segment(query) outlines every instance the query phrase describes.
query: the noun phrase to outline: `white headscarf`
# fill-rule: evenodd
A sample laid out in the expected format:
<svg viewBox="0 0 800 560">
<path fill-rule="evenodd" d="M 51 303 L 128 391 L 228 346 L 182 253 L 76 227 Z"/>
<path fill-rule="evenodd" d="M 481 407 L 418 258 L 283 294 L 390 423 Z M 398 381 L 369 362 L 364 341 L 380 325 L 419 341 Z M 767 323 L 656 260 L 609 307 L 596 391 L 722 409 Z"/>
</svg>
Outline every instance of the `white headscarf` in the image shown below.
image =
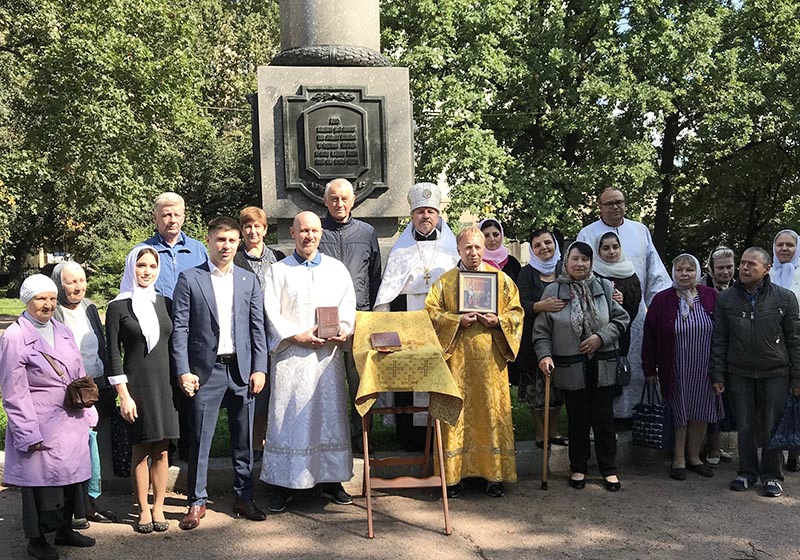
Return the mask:
<svg viewBox="0 0 800 560">
<path fill-rule="evenodd" d="M 676 294 L 679 300 L 679 310 L 682 317 L 687 318 L 694 306 L 693 302 L 694 296 L 692 292 L 696 288 L 701 276 L 701 268 L 698 259 L 694 256 L 688 253 L 684 253 L 679 255 L 674 259 L 671 271 L 672 280 L 672 287 L 676 290 Z M 683 257 L 688 257 L 694 262 L 696 272 L 694 289 L 682 289 L 678 287 L 675 277 L 675 262 Z"/>
<path fill-rule="evenodd" d="M 126 265 L 120 285 L 120 294 L 113 301 L 132 299 L 132 310 L 138 321 L 142 332 L 146 340 L 149 353 L 157 344 L 160 337 L 160 328 L 154 305 L 156 298 L 155 283 L 160 272 L 160 260 L 157 252 L 152 247 L 144 245 L 138 245 L 131 250 L 126 259 Z M 136 264 L 142 253 L 147 250 L 154 252 L 157 264 L 156 276 L 151 284 L 145 288 L 139 286 L 135 274 Z"/>
<path fill-rule="evenodd" d="M 621 241 L 618 235 L 613 232 L 608 232 L 596 237 L 594 244 L 594 258 L 592 264 L 593 271 L 600 276 L 609 279 L 620 279 L 627 278 L 635 274 L 635 269 L 632 262 L 628 260 L 622 248 Z M 601 243 L 603 238 L 612 234 L 617 240 L 620 246 L 619 253 L 619 260 L 615 263 L 611 263 L 604 260 L 601 255 L 600 249 Z"/>
<path fill-rule="evenodd" d="M 547 275 L 551 274 L 555 271 L 557 264 L 561 259 L 562 256 L 558 242 L 555 236 L 552 232 L 545 232 L 550 234 L 553 240 L 555 247 L 555 251 L 552 257 L 544 261 L 534 254 L 531 244 L 529 242 L 529 261 L 528 265 L 538 271 L 542 274 Z"/>
<path fill-rule="evenodd" d="M 789 229 L 784 229 L 777 233 L 773 241 L 773 259 L 772 268 L 770 272 L 771 280 L 778 285 L 787 289 L 791 287 L 796 268 L 800 265 L 800 247 L 797 248 L 791 260 L 786 263 L 781 263 L 778 258 L 776 252 L 776 246 L 777 238 L 783 234 L 789 234 L 794 238 L 797 245 L 800 245 L 798 234 L 794 231 Z"/>
</svg>

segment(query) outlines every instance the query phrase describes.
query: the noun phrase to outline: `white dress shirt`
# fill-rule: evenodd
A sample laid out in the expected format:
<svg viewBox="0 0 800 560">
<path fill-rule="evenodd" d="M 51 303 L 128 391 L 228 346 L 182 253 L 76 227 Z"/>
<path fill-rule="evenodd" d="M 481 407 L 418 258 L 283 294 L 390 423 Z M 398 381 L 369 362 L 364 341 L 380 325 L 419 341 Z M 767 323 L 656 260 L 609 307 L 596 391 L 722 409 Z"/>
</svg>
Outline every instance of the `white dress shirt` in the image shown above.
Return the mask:
<svg viewBox="0 0 800 560">
<path fill-rule="evenodd" d="M 217 313 L 219 321 L 219 335 L 217 355 L 232 354 L 236 352 L 234 330 L 234 265 L 230 263 L 228 270 L 224 273 L 209 261 L 212 285 L 217 306 Z"/>
</svg>

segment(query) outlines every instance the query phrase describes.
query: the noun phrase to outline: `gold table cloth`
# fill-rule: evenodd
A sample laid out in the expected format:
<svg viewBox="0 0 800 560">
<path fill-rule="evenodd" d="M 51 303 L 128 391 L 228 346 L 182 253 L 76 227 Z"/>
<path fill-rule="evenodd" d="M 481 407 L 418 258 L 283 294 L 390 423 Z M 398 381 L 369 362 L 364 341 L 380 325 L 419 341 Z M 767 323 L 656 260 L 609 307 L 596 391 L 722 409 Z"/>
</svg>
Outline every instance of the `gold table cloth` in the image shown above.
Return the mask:
<svg viewBox="0 0 800 560">
<path fill-rule="evenodd" d="M 429 414 L 453 426 L 457 423 L 463 404 L 462 395 L 445 362 L 440 344 L 426 310 L 405 312 L 357 312 L 355 331 L 353 337 L 353 357 L 361 379 L 355 404 L 358 413 L 364 416 L 374 404 L 380 392 L 404 392 L 409 391 L 430 393 Z M 396 331 L 400 337 L 403 349 L 389 354 L 373 350 L 370 341 L 370 333 Z"/>
</svg>

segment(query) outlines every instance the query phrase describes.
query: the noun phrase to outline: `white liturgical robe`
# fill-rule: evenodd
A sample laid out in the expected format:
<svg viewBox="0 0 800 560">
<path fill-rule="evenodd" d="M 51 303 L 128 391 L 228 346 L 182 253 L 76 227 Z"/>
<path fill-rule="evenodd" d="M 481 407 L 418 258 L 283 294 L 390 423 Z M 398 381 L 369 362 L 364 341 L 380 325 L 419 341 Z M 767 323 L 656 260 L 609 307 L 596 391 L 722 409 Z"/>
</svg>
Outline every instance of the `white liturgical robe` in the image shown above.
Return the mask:
<svg viewBox="0 0 800 560">
<path fill-rule="evenodd" d="M 389 255 L 374 307 L 374 311 L 389 311 L 391 302 L 400 295 L 406 295 L 406 311 L 417 311 L 425 309 L 425 301 L 430 287 L 445 272 L 455 267 L 459 260 L 455 236 L 442 218 L 440 231 L 435 241 L 415 241 L 413 224 L 409 223 L 393 247 Z M 429 398 L 428 393 L 415 393 L 413 399 L 414 406 L 428 406 Z M 394 406 L 393 393 L 382 393 L 379 402 L 379 406 Z M 414 426 L 425 426 L 427 422 L 427 414 L 417 412 L 414 416 Z M 394 424 L 394 415 L 384 415 L 385 424 Z"/>
<path fill-rule="evenodd" d="M 623 394 L 616 399 L 614 405 L 615 418 L 631 418 L 633 407 L 639 400 L 644 382 L 644 378 L 641 363 L 641 349 L 646 308 L 657 293 L 671 286 L 671 281 L 664 265 L 653 244 L 649 229 L 642 223 L 625 219 L 620 227 L 609 226 L 600 219 L 582 229 L 576 239 L 588 243 L 591 247 L 595 247 L 595 240 L 607 232 L 616 233 L 627 258 L 632 262 L 641 285 L 642 299 L 636 319 L 630 326 L 631 342 L 628 358 L 631 366 L 631 383 L 623 389 Z"/>
<path fill-rule="evenodd" d="M 311 329 L 316 323 L 316 307 L 337 307 L 340 327 L 348 336 L 352 335 L 355 323 L 356 301 L 351 277 L 344 265 L 336 259 L 322 255 L 318 265 L 300 263 L 293 254 L 269 268 L 264 286 L 265 306 L 268 322 L 268 342 L 271 353 L 270 398 L 264 462 L 260 479 L 264 482 L 292 489 L 310 488 L 319 483 L 348 481 L 352 477 L 353 469 L 343 355 L 339 345 L 329 342 L 316 350 L 292 342 L 291 337 Z"/>
</svg>

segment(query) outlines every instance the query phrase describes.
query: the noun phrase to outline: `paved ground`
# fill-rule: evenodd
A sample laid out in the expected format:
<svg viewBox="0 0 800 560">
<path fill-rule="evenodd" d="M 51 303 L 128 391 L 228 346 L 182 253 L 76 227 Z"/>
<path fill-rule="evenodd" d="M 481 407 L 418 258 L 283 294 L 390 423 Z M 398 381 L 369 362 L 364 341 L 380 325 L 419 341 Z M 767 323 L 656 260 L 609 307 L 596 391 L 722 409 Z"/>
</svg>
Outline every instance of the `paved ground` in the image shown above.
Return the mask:
<svg viewBox="0 0 800 560">
<path fill-rule="evenodd" d="M 600 486 L 599 479 L 591 479 L 583 492 L 568 488 L 564 472 L 553 473 L 548 491 L 541 491 L 539 481 L 528 476 L 509 486 L 505 499 L 491 499 L 476 487 L 451 503 L 453 534 L 445 537 L 440 503 L 431 491 L 410 491 L 376 498 L 375 540 L 366 539 L 366 514 L 364 498 L 356 498 L 354 506 L 336 506 L 309 494 L 297 497 L 285 514 L 271 515 L 262 524 L 233 518 L 230 514 L 232 496 L 219 496 L 199 528 L 189 532 L 180 531 L 176 525 L 185 510 L 181 494 L 170 494 L 168 512 L 172 528 L 165 534 L 140 535 L 133 532 L 132 498 L 125 492 L 105 493 L 102 504 L 124 515 L 124 523 L 109 525 L 94 524 L 87 532 L 99 542 L 93 549 L 61 549 L 62 558 L 77 559 L 166 558 L 173 560 L 196 558 L 354 558 L 507 559 L 530 558 L 555 559 L 706 559 L 735 560 L 800 559 L 797 515 L 800 509 L 800 475 L 789 475 L 782 498 L 764 499 L 754 490 L 740 494 L 727 490 L 727 482 L 736 475 L 732 465 L 723 465 L 712 480 L 693 475 L 685 482 L 671 481 L 666 475 L 667 461 L 662 458 L 644 465 L 626 467 L 621 474 L 623 491 L 611 495 Z M 22 558 L 26 556 L 21 526 L 19 491 L 1 489 L 0 502 L 0 558 Z M 264 505 L 268 497 L 266 486 L 258 484 L 256 500 Z"/>
<path fill-rule="evenodd" d="M 687 482 L 676 482 L 667 478 L 668 459 L 662 454 L 620 447 L 622 491 L 613 495 L 603 490 L 598 478 L 590 478 L 585 491 L 575 491 L 567 486 L 565 451 L 556 449 L 548 491 L 541 491 L 538 477 L 540 454 L 521 444 L 518 462 L 521 482 L 508 485 L 508 495 L 500 500 L 486 497 L 480 488 L 469 489 L 461 498 L 451 501 L 453 535 L 443 536 L 442 507 L 432 491 L 404 491 L 375 498 L 375 540 L 367 540 L 365 500 L 357 497 L 353 506 L 331 505 L 310 494 L 298 496 L 285 514 L 271 515 L 261 524 L 231 517 L 232 496 L 215 493 L 215 500 L 198 530 L 182 532 L 176 526 L 185 511 L 183 495 L 171 493 L 168 502 L 169 533 L 142 535 L 133 532 L 133 501 L 121 480 L 108 485 L 100 504 L 122 515 L 121 523 L 110 525 L 93 524 L 86 533 L 99 541 L 93 549 L 60 549 L 62 559 L 120 560 L 129 558 L 204 559 L 318 559 L 340 558 L 457 560 L 466 559 L 617 559 L 800 560 L 800 475 L 788 473 L 784 496 L 776 499 L 761 498 L 755 490 L 737 494 L 726 489 L 729 481 L 736 476 L 733 464 L 723 464 L 713 479 L 703 479 L 690 473 Z M 0 487 L 0 560 L 27 557 L 22 533 L 20 496 L 17 490 Z M 263 505 L 268 501 L 268 489 L 258 482 L 256 500 Z M 224 488 L 226 471 L 223 467 L 214 486 Z M 360 477 L 347 487 L 354 495 L 360 491 Z"/>
</svg>

